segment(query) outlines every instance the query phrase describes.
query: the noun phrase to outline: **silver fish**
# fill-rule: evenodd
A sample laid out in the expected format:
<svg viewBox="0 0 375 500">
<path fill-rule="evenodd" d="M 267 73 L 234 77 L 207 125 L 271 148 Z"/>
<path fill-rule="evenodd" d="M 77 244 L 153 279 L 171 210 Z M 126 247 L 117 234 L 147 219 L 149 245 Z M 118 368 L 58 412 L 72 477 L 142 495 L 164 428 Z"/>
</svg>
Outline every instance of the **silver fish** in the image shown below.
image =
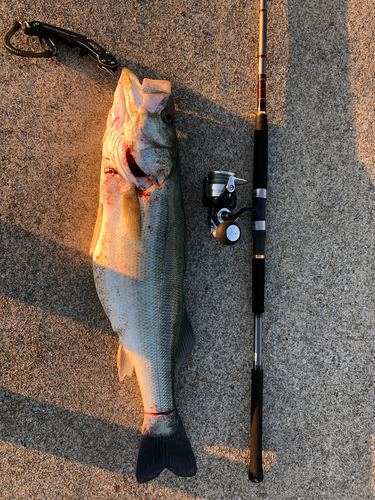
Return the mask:
<svg viewBox="0 0 375 500">
<path fill-rule="evenodd" d="M 103 144 L 99 210 L 90 251 L 93 259 L 94 280 L 99 298 L 115 332 L 119 335 L 119 346 L 117 363 L 120 380 L 132 374 L 134 367 L 141 391 L 145 413 L 136 471 L 137 482 L 144 482 L 156 477 L 165 467 L 181 477 L 196 474 L 195 457 L 174 404 L 174 381 L 175 365 L 180 366 L 193 348 L 194 338 L 183 303 L 183 279 L 185 255 L 185 228 L 176 133 L 174 122 L 174 107 L 170 83 L 166 81 L 144 79 L 142 85 L 130 70 L 124 68 L 115 93 L 113 105 L 109 113 Z"/>
</svg>

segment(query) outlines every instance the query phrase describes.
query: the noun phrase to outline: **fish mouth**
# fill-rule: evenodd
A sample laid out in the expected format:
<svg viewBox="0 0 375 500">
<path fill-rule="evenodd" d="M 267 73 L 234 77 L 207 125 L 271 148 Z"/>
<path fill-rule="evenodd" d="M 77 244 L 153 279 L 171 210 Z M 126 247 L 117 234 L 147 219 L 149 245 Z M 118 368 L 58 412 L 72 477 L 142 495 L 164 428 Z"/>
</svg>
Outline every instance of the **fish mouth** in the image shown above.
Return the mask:
<svg viewBox="0 0 375 500">
<path fill-rule="evenodd" d="M 127 147 L 126 150 L 126 159 L 128 167 L 132 175 L 136 178 L 142 178 L 149 177 L 139 166 L 136 162 L 136 161 L 129 147 Z"/>
<path fill-rule="evenodd" d="M 117 168 L 111 160 L 110 165 L 104 166 L 104 174 L 108 175 L 111 177 L 118 176 L 127 180 L 133 183 L 143 192 L 153 186 L 160 188 L 164 182 L 164 178 L 159 180 L 158 176 L 156 179 L 152 178 L 150 174 L 145 172 L 138 164 L 132 151 L 128 145 L 125 145 L 125 157 L 121 164 L 122 168 Z M 161 146 L 151 144 L 148 142 L 146 147 L 142 148 L 142 151 L 160 149 L 168 149 Z M 110 161 L 109 156 L 106 160 Z"/>
<path fill-rule="evenodd" d="M 158 190 L 162 187 L 169 174 L 169 170 L 166 174 L 164 164 L 166 155 L 168 156 L 170 148 L 157 144 L 153 144 L 147 141 L 142 141 L 142 147 L 139 149 L 131 150 L 129 145 L 125 145 L 125 161 L 128 173 L 130 174 L 139 189 L 146 190 L 152 186 L 155 186 Z M 151 171 L 152 173 L 147 173 Z"/>
<path fill-rule="evenodd" d="M 143 191 L 149 189 L 153 185 L 159 188 L 159 183 L 152 179 L 150 175 L 143 171 L 136 161 L 130 148 L 127 146 L 125 151 L 127 168 L 129 172 L 133 178 L 138 188 Z"/>
</svg>

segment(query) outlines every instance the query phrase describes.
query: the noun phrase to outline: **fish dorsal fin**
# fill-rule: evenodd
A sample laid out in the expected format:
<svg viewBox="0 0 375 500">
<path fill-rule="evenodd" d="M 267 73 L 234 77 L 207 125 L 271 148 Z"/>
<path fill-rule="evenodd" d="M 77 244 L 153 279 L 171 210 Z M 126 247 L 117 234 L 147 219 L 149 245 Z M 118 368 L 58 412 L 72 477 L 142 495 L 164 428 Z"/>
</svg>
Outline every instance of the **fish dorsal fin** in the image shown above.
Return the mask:
<svg viewBox="0 0 375 500">
<path fill-rule="evenodd" d="M 195 339 L 192 327 L 186 311 L 185 309 L 184 312 L 181 327 L 180 335 L 175 358 L 177 368 L 179 369 L 189 355 L 193 348 L 195 343 Z"/>
<path fill-rule="evenodd" d="M 101 203 L 99 206 L 97 218 L 91 243 L 89 253 L 90 257 L 92 258 L 98 241 L 101 229 L 103 217 L 103 206 Z"/>
<path fill-rule="evenodd" d="M 125 349 L 121 343 L 119 343 L 117 358 L 117 364 L 119 380 L 121 383 L 125 377 L 126 376 L 127 376 L 131 377 L 133 370 L 133 365 Z"/>
<path fill-rule="evenodd" d="M 141 236 L 142 214 L 141 207 L 138 194 L 136 189 L 133 184 L 129 184 L 128 188 L 124 192 L 122 196 L 121 211 L 121 217 L 123 222 L 125 226 L 125 229 L 129 236 L 135 240 L 139 240 Z"/>
</svg>

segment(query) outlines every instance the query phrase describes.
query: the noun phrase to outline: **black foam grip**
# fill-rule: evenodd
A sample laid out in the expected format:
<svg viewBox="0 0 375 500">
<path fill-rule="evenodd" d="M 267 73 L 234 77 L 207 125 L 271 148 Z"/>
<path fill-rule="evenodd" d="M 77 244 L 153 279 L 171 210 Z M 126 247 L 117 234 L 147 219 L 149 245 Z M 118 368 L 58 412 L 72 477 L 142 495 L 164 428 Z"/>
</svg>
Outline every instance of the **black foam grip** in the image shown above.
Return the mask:
<svg viewBox="0 0 375 500">
<path fill-rule="evenodd" d="M 255 120 L 254 154 L 254 172 L 253 189 L 258 189 L 262 188 L 267 189 L 267 179 L 268 157 L 268 131 L 267 114 L 263 113 L 257 113 Z"/>
<path fill-rule="evenodd" d="M 265 253 L 265 241 L 266 231 L 262 230 L 264 231 L 253 231 L 253 255 L 264 255 Z"/>
<path fill-rule="evenodd" d="M 264 313 L 264 290 L 265 282 L 264 284 L 265 270 L 265 259 L 261 259 L 253 258 L 253 262 L 252 271 L 253 275 L 252 278 L 252 298 L 253 314 L 260 314 Z"/>
<path fill-rule="evenodd" d="M 254 482 L 258 483 L 263 481 L 262 458 L 262 416 L 263 394 L 263 370 L 258 370 L 252 369 L 252 386 L 251 409 L 251 422 L 250 445 L 250 456 L 249 479 Z"/>
</svg>

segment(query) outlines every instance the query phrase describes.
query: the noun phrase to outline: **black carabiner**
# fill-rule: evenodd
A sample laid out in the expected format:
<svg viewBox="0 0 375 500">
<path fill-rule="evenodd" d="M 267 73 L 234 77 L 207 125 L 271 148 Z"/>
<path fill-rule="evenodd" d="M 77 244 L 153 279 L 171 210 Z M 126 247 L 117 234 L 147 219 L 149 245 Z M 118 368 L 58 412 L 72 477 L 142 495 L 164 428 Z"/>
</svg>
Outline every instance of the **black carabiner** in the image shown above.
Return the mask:
<svg viewBox="0 0 375 500">
<path fill-rule="evenodd" d="M 56 54 L 57 50 L 51 39 L 48 38 L 48 42 L 54 50 L 52 51 L 45 49 L 42 38 L 40 36 L 39 39 L 43 51 L 27 51 L 19 49 L 13 46 L 10 41 L 14 34 L 21 28 L 21 24 L 16 20 L 10 30 L 5 33 L 3 41 L 5 48 L 10 52 L 18 56 L 23 57 L 49 58 Z"/>
<path fill-rule="evenodd" d="M 20 29 L 21 25 L 17 20 L 11 29 L 4 35 L 4 45 L 7 50 L 16 55 L 24 57 L 51 57 L 57 53 L 56 48 L 52 40 L 56 40 L 72 47 L 78 47 L 83 55 L 87 54 L 97 61 L 99 68 L 104 70 L 115 76 L 118 65 L 116 58 L 110 53 L 86 36 L 51 25 L 36 21 L 26 22 L 24 30 L 26 35 L 34 36 L 38 36 L 43 50 L 42 52 L 24 51 L 16 48 L 10 44 L 10 40 L 16 31 Z M 54 51 L 45 50 L 42 40 L 46 40 L 50 46 Z"/>
</svg>

